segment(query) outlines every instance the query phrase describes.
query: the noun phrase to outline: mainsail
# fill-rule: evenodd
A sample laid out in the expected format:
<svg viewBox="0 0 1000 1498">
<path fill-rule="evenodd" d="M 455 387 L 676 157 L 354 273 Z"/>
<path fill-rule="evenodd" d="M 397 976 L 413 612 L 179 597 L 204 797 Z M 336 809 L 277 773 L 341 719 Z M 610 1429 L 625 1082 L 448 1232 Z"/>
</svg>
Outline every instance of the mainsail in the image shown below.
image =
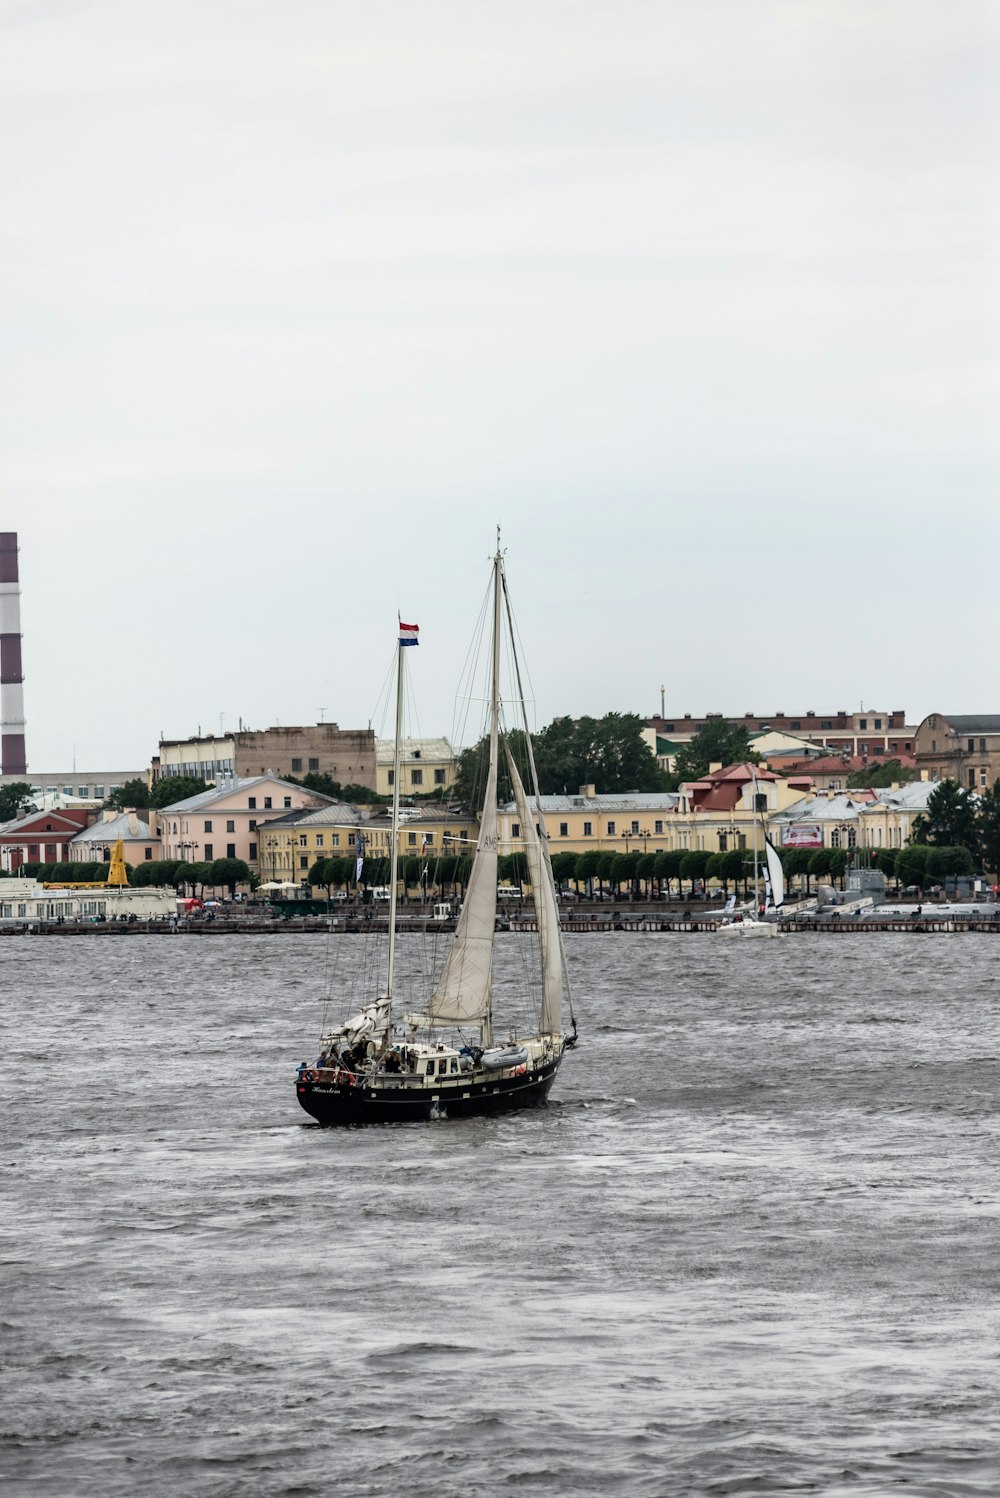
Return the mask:
<svg viewBox="0 0 1000 1498">
<path fill-rule="evenodd" d="M 780 908 L 784 902 L 784 874 L 779 854 L 769 837 L 765 836 L 765 849 L 768 875 L 770 883 L 773 908 Z"/>
<path fill-rule="evenodd" d="M 539 1029 L 542 1034 L 560 1034 L 563 984 L 563 973 L 560 926 L 547 848 L 542 841 L 533 816 L 529 808 L 522 781 L 509 748 L 505 742 L 505 750 L 523 837 L 525 857 L 538 927 L 542 967 L 542 997 Z"/>
</svg>

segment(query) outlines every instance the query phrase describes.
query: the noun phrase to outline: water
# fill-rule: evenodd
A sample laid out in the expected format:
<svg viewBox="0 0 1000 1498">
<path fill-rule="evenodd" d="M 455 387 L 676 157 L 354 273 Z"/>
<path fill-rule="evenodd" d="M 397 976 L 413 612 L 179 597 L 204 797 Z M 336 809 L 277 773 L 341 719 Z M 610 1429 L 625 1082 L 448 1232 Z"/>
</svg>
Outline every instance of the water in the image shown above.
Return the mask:
<svg viewBox="0 0 1000 1498">
<path fill-rule="evenodd" d="M 544 1494 L 995 1494 L 1000 1488 L 998 1399 L 998 944 L 988 936 L 806 936 L 746 945 L 688 936 L 614 934 L 570 940 L 582 1044 L 566 1061 L 547 1111 L 508 1118 L 349 1132 L 316 1129 L 293 1100 L 293 1064 L 316 1049 L 326 938 L 303 936 L 2 941 L 3 1166 L 0 1469 L 7 1494 L 70 1495 L 483 1495 L 518 1489 Z"/>
</svg>

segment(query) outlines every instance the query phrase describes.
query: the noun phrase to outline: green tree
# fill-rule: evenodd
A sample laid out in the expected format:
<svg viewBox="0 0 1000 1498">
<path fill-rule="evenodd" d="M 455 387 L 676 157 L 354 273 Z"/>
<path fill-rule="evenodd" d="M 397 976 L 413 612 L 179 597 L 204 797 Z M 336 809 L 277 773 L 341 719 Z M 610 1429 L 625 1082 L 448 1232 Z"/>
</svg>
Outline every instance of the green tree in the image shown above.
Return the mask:
<svg viewBox="0 0 1000 1498">
<path fill-rule="evenodd" d="M 720 763 L 724 766 L 745 762 L 760 763 L 760 756 L 750 749 L 749 733 L 745 726 L 732 724 L 722 718 L 712 718 L 675 757 L 674 776 L 676 783 L 697 780 L 706 774 L 711 764 Z"/>
<path fill-rule="evenodd" d="M 392 800 L 391 796 L 381 795 L 370 787 L 351 782 L 343 786 L 340 797 L 345 802 L 352 805 L 363 805 L 388 804 Z"/>
<path fill-rule="evenodd" d="M 1000 877 L 1000 779 L 996 779 L 992 786 L 982 792 L 979 799 L 976 821 L 976 831 L 984 868 L 993 875 L 995 883 Z"/>
<path fill-rule="evenodd" d="M 200 778 L 177 776 L 158 780 L 153 786 L 148 796 L 148 805 L 157 809 L 172 805 L 204 792 L 215 784 Z"/>
<path fill-rule="evenodd" d="M 0 786 L 0 823 L 11 821 L 17 818 L 23 808 L 27 808 L 31 802 L 31 786 L 24 782 L 12 782 Z"/>
<path fill-rule="evenodd" d="M 925 815 L 915 819 L 911 835 L 912 841 L 940 846 L 961 846 L 975 852 L 977 844 L 977 801 L 974 793 L 966 790 L 953 779 L 945 779 L 939 783 L 929 795 Z"/>
<path fill-rule="evenodd" d="M 599 856 L 597 850 L 588 850 L 577 857 L 574 879 L 579 885 L 583 885 L 589 895 L 593 893 L 593 880 L 597 875 Z"/>
<path fill-rule="evenodd" d="M 105 804 L 120 811 L 126 808 L 133 808 L 141 810 L 148 809 L 151 803 L 149 787 L 145 779 L 137 777 L 127 781 L 112 792 Z"/>
<path fill-rule="evenodd" d="M 594 784 L 602 795 L 626 790 L 651 791 L 670 790 L 672 782 L 661 769 L 651 748 L 642 737 L 642 722 L 636 714 L 608 713 L 602 719 L 561 717 L 556 719 L 533 738 L 533 751 L 541 794 L 575 793 L 581 785 Z M 466 807 L 477 808 L 481 797 L 488 754 L 487 738 L 459 755 L 453 796 Z M 523 732 L 514 730 L 507 739 L 525 785 L 530 787 Z M 503 758 L 499 768 L 500 796 L 509 799 L 512 792 Z"/>
<path fill-rule="evenodd" d="M 925 886 L 926 876 L 926 864 L 929 851 L 928 845 L 920 843 L 910 843 L 899 850 L 896 856 L 895 867 L 895 876 L 902 886 L 915 886 L 922 890 Z"/>
<path fill-rule="evenodd" d="M 957 876 L 971 876 L 975 871 L 975 865 L 972 855 L 968 849 L 963 847 L 943 847 L 931 846 L 928 851 L 925 872 L 928 881 L 942 882 L 947 878 Z"/>
<path fill-rule="evenodd" d="M 708 860 L 711 855 L 706 850 L 690 850 L 682 855 L 680 870 L 680 877 L 690 881 L 692 895 L 694 891 L 695 882 L 705 877 Z"/>
<path fill-rule="evenodd" d="M 244 861 L 236 858 L 222 858 L 211 861 L 210 869 L 210 883 L 215 887 L 227 887 L 231 896 L 235 895 L 237 884 L 248 882 L 250 875 L 249 865 Z"/>
<path fill-rule="evenodd" d="M 903 766 L 897 758 L 875 762 L 862 769 L 849 774 L 846 781 L 847 788 L 886 788 L 895 783 L 902 784 L 908 783 L 916 778 L 917 772 L 915 767 Z"/>
</svg>

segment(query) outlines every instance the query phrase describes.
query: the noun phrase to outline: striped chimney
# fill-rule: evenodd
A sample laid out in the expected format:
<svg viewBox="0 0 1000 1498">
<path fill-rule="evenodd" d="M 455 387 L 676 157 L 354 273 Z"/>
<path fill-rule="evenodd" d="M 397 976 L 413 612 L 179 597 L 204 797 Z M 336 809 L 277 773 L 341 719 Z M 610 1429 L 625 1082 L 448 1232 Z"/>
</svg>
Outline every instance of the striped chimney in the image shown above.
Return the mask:
<svg viewBox="0 0 1000 1498">
<path fill-rule="evenodd" d="M 21 644 L 17 533 L 0 533 L 0 773 L 24 775 L 26 771 Z"/>
</svg>

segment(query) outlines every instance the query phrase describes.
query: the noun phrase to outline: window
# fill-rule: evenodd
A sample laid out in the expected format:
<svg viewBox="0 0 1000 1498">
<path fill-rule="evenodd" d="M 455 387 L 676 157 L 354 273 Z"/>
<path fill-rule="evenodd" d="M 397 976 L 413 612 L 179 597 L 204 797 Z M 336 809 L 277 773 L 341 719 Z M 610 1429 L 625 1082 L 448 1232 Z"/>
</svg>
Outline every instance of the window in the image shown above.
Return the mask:
<svg viewBox="0 0 1000 1498">
<path fill-rule="evenodd" d="M 248 809 L 252 810 L 256 808 L 256 797 L 248 797 Z"/>
<path fill-rule="evenodd" d="M 310 757 L 308 760 L 308 770 L 311 772 L 319 772 L 319 761 L 318 757 Z"/>
<path fill-rule="evenodd" d="M 299 866 L 301 870 L 307 870 L 309 865 L 308 855 L 300 855 L 299 860 Z"/>
<path fill-rule="evenodd" d="M 236 846 L 233 842 L 226 845 L 226 857 L 230 859 L 236 859 Z"/>
<path fill-rule="evenodd" d="M 213 845 L 207 842 L 204 846 L 205 861 L 212 861 L 214 857 Z"/>
<path fill-rule="evenodd" d="M 80 798 L 89 798 L 89 788 L 85 785 L 80 785 L 77 793 Z"/>
<path fill-rule="evenodd" d="M 791 730 L 801 730 L 801 721 L 791 721 L 790 726 Z"/>
<path fill-rule="evenodd" d="M 967 749 L 969 753 L 974 752 L 975 746 L 975 741 L 973 738 L 969 738 L 967 742 Z"/>
<path fill-rule="evenodd" d="M 868 746 L 867 742 L 861 742 L 859 745 L 859 750 L 862 755 L 866 755 L 868 751 Z"/>
<path fill-rule="evenodd" d="M 257 824 L 256 819 L 250 819 L 249 824 L 249 829 L 251 832 L 256 830 Z"/>
<path fill-rule="evenodd" d="M 283 799 L 283 804 L 285 808 L 291 808 L 292 804 L 291 796 L 285 796 Z"/>
<path fill-rule="evenodd" d="M 257 847 L 256 843 L 250 843 L 249 848 L 249 857 L 251 861 L 256 861 L 257 857 Z"/>
<path fill-rule="evenodd" d="M 663 821 L 659 819 L 654 821 L 654 835 L 663 835 Z"/>
<path fill-rule="evenodd" d="M 434 769 L 434 785 L 444 785 L 446 781 L 446 772 L 443 768 Z"/>
<path fill-rule="evenodd" d="M 331 839 L 331 845 L 336 848 L 340 846 L 340 837 L 339 833 L 333 833 Z"/>
<path fill-rule="evenodd" d="M 983 766 L 980 769 L 980 787 L 986 787 L 988 783 L 987 776 L 987 767 Z"/>
<path fill-rule="evenodd" d="M 832 728 L 832 720 L 821 720 L 821 728 L 828 730 Z"/>
<path fill-rule="evenodd" d="M 875 730 L 880 730 L 882 727 L 882 721 L 879 717 L 874 720 L 874 726 Z"/>
<path fill-rule="evenodd" d="M 854 827 L 848 829 L 847 838 L 847 845 L 849 849 L 854 849 L 857 845 L 857 833 Z"/>
<path fill-rule="evenodd" d="M 422 769 L 413 768 L 411 771 L 411 784 L 415 786 L 422 786 L 423 782 L 423 774 Z"/>
<path fill-rule="evenodd" d="M 212 820 L 205 820 L 203 824 L 203 831 L 210 834 L 213 830 Z"/>
<path fill-rule="evenodd" d="M 719 851 L 723 852 L 727 851 L 728 834 L 724 832 L 719 832 L 718 836 L 719 846 Z"/>
<path fill-rule="evenodd" d="M 409 847 L 416 847 L 416 832 L 409 832 L 407 835 L 407 841 Z"/>
<path fill-rule="evenodd" d="M 564 837 L 568 836 L 568 824 L 562 821 L 559 825 L 559 836 Z"/>
<path fill-rule="evenodd" d="M 979 750 L 981 754 L 986 754 L 986 741 L 985 737 L 981 737 L 979 741 Z"/>
<path fill-rule="evenodd" d="M 73 787 L 70 785 L 64 785 L 62 789 L 64 794 L 68 796 L 73 796 Z"/>
<path fill-rule="evenodd" d="M 227 833 L 235 833 L 235 821 L 231 819 L 226 821 L 226 829 Z"/>
<path fill-rule="evenodd" d="M 308 843 L 308 839 L 306 834 L 299 834 L 299 846 L 305 848 Z"/>
<path fill-rule="evenodd" d="M 153 850 L 151 847 L 147 847 L 144 851 L 144 857 L 146 861 L 152 861 Z"/>
<path fill-rule="evenodd" d="M 968 771 L 968 784 L 970 789 L 974 789 L 975 785 L 975 770 L 971 768 Z"/>
<path fill-rule="evenodd" d="M 630 830 L 632 834 L 638 835 L 640 830 L 639 824 L 639 820 L 632 819 Z"/>
<path fill-rule="evenodd" d="M 831 847 L 836 849 L 840 847 L 840 830 L 835 828 L 831 831 L 831 835 L 830 839 Z"/>
<path fill-rule="evenodd" d="M 268 796 L 264 798 L 264 809 L 272 809 L 272 798 Z"/>
<path fill-rule="evenodd" d="M 293 773 L 301 772 L 302 766 L 302 761 L 301 757 L 293 757 L 291 760 L 291 769 Z"/>
<path fill-rule="evenodd" d="M 316 847 L 324 847 L 324 834 L 320 833 L 315 835 L 315 843 Z"/>
<path fill-rule="evenodd" d="M 583 836 L 588 837 L 592 836 L 592 823 L 589 821 L 583 821 Z"/>
<path fill-rule="evenodd" d="M 394 770 L 390 769 L 388 772 L 388 783 L 391 787 L 394 783 Z"/>
<path fill-rule="evenodd" d="M 616 822 L 613 820 L 609 820 L 606 827 L 607 835 L 610 836 L 616 836 Z"/>
<path fill-rule="evenodd" d="M 95 798 L 102 799 L 104 798 L 104 789 L 103 785 L 96 785 L 95 783 L 94 792 Z"/>
<path fill-rule="evenodd" d="M 520 838 L 520 824 L 514 821 L 511 825 L 511 838 Z"/>
<path fill-rule="evenodd" d="M 861 731 L 867 731 L 868 724 L 867 722 L 867 718 L 861 718 L 859 721 L 859 727 Z"/>
</svg>

